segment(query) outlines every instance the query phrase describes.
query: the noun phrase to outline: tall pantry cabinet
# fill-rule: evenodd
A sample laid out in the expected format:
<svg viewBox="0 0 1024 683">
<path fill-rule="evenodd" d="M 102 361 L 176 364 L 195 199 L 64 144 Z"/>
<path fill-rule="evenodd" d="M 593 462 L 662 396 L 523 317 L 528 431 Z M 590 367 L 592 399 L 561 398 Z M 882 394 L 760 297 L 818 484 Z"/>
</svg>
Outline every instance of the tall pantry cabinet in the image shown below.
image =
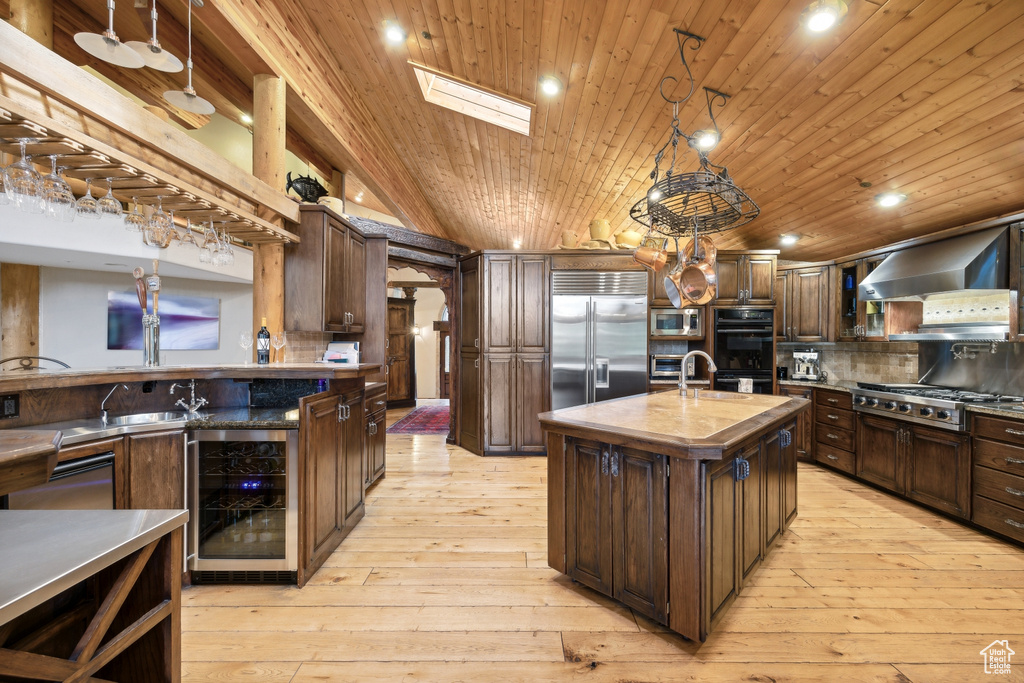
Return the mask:
<svg viewBox="0 0 1024 683">
<path fill-rule="evenodd" d="M 550 265 L 547 255 L 516 252 L 480 252 L 460 261 L 461 307 L 461 328 L 460 367 L 461 374 L 459 444 L 469 450 L 483 454 L 545 453 L 545 440 L 536 414 L 549 410 L 550 336 L 549 309 Z"/>
</svg>

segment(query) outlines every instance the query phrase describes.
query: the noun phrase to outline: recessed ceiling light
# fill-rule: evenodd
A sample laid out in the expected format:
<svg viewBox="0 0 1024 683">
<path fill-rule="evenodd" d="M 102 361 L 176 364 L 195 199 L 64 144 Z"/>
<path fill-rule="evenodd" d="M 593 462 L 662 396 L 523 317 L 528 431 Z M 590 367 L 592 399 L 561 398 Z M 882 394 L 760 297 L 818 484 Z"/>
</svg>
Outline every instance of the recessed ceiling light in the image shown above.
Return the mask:
<svg viewBox="0 0 1024 683">
<path fill-rule="evenodd" d="M 522 245 L 521 240 L 517 239 L 516 238 L 513 242 L 513 249 L 520 249 Z"/>
<path fill-rule="evenodd" d="M 387 42 L 393 45 L 398 45 L 405 42 L 407 34 L 398 23 L 386 23 L 384 29 L 384 37 Z"/>
<path fill-rule="evenodd" d="M 831 28 L 841 21 L 846 14 L 848 9 L 846 3 L 842 0 L 815 0 L 804 12 L 801 19 L 802 23 L 812 32 L 823 32 Z"/>
<path fill-rule="evenodd" d="M 784 245 L 793 245 L 799 240 L 799 236 L 794 234 L 786 234 L 780 236 L 780 243 Z"/>
<path fill-rule="evenodd" d="M 545 76 L 540 83 L 541 93 L 550 97 L 554 96 L 560 93 L 562 88 L 561 82 L 553 76 Z"/>
<path fill-rule="evenodd" d="M 695 147 L 699 150 L 704 151 L 708 151 L 714 148 L 719 143 L 719 137 L 717 131 L 709 129 L 710 130 L 701 130 L 696 132 L 693 137 Z"/>
<path fill-rule="evenodd" d="M 888 208 L 896 206 L 906 200 L 907 196 L 904 194 L 892 192 L 878 194 L 875 199 L 879 206 Z"/>
<path fill-rule="evenodd" d="M 243 124 L 248 125 L 253 123 L 253 119 L 252 116 L 246 113 L 242 113 L 240 116 L 240 120 Z"/>
<path fill-rule="evenodd" d="M 361 203 L 364 197 L 364 193 L 361 191 L 355 195 L 354 200 L 355 202 L 360 203 Z"/>
</svg>

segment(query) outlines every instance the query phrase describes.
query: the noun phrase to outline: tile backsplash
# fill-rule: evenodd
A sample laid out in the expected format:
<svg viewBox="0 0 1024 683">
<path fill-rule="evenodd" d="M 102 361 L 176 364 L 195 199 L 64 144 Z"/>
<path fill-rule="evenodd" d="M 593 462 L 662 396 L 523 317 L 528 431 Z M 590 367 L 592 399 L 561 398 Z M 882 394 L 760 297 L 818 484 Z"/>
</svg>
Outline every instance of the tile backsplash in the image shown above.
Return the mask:
<svg viewBox="0 0 1024 683">
<path fill-rule="evenodd" d="M 778 345 L 776 351 L 776 365 L 789 367 L 791 375 L 795 367 L 792 351 L 812 349 L 818 351 L 820 370 L 828 374 L 829 379 L 836 380 L 894 383 L 915 383 L 919 380 L 918 355 L 918 344 L 906 342 L 831 342 L 805 345 Z"/>
</svg>

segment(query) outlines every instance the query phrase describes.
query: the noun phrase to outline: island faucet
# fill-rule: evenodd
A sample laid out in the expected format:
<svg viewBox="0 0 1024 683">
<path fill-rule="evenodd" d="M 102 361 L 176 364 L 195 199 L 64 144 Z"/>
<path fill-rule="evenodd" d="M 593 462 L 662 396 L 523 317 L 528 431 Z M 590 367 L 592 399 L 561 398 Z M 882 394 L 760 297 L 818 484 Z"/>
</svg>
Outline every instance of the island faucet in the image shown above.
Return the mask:
<svg viewBox="0 0 1024 683">
<path fill-rule="evenodd" d="M 195 379 L 191 379 L 188 386 L 190 393 L 190 399 L 187 404 L 183 398 L 178 400 L 175 404 L 187 410 L 188 413 L 193 414 L 197 412 L 199 408 L 206 404 L 208 400 L 203 397 L 196 398 L 195 391 Z M 170 394 L 173 395 L 176 388 L 185 388 L 185 385 L 173 383 L 170 388 Z"/>
<path fill-rule="evenodd" d="M 697 355 L 702 356 L 707 360 L 709 374 L 717 371 L 717 367 L 710 355 L 703 351 L 699 350 L 693 350 L 684 355 L 681 361 L 680 367 L 679 386 L 679 395 L 686 396 L 689 388 L 687 383 L 686 374 L 686 370 L 687 364 L 690 358 Z M 699 387 L 694 387 L 694 398 L 698 398 Z"/>
<path fill-rule="evenodd" d="M 124 388 L 127 392 L 130 388 L 125 384 L 115 384 L 108 394 L 106 396 L 101 403 L 101 418 L 102 424 L 106 425 L 107 423 L 108 413 L 105 407 L 106 402 L 116 390 L 119 386 Z"/>
</svg>

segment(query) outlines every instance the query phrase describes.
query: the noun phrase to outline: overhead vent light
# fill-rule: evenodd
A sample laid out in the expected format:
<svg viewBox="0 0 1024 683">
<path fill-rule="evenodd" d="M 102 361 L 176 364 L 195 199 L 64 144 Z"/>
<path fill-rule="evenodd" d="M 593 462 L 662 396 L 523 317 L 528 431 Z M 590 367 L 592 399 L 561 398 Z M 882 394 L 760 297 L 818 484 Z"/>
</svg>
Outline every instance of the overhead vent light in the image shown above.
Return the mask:
<svg viewBox="0 0 1024 683">
<path fill-rule="evenodd" d="M 533 105 L 527 102 L 508 97 L 451 75 L 414 62 L 409 60 L 426 101 L 524 135 L 529 135 Z"/>
</svg>

